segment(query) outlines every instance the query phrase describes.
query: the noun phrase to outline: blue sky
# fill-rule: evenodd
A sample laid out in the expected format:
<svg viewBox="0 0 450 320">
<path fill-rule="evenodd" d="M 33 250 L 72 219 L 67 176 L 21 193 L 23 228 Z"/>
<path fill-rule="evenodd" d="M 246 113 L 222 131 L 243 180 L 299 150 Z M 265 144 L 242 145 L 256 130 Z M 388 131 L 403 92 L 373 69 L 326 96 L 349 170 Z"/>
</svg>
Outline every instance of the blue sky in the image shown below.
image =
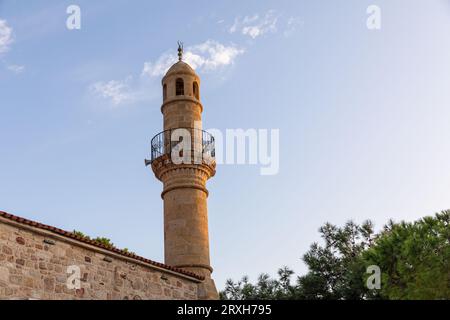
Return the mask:
<svg viewBox="0 0 450 320">
<path fill-rule="evenodd" d="M 221 165 L 210 183 L 209 213 L 212 262 L 218 287 L 222 288 L 226 277 L 236 279 L 245 274 L 254 280 L 260 272 L 275 273 L 278 267 L 288 265 L 300 274 L 306 271 L 300 259 L 313 241 L 319 241 L 318 227 L 328 221 L 339 225 L 352 218 L 358 223 L 371 218 L 379 229 L 388 219 L 412 220 L 450 207 L 450 37 L 450 3 L 444 0 L 250 1 L 233 2 L 225 1 L 22 1 L 2 0 L 0 4 L 0 210 L 70 230 L 80 230 L 89 235 L 110 237 L 118 247 L 127 247 L 139 254 L 163 262 L 163 242 L 161 185 L 142 161 L 149 156 L 151 138 L 162 129 L 160 74 L 166 65 L 168 55 L 176 53 L 176 40 L 183 40 L 190 52 L 197 53 L 196 68 L 202 79 L 202 99 L 204 106 L 204 128 L 235 129 L 280 129 L 280 172 L 275 176 L 261 176 L 258 166 Z M 381 8 L 382 30 L 367 30 L 367 7 L 373 4 Z M 66 9 L 71 3 L 81 7 L 81 30 L 68 30 Z"/>
</svg>

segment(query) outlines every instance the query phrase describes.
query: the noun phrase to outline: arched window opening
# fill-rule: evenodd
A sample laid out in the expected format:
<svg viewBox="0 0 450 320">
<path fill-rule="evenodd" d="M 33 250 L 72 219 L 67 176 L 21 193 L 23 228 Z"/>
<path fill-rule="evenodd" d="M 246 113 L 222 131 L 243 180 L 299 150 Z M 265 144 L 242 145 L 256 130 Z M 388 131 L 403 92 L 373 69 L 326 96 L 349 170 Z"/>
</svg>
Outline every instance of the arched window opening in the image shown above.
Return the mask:
<svg viewBox="0 0 450 320">
<path fill-rule="evenodd" d="M 184 83 L 183 79 L 179 78 L 176 81 L 176 94 L 177 96 L 182 95 L 184 95 Z"/>
<path fill-rule="evenodd" d="M 196 99 L 199 100 L 199 92 L 198 83 L 194 81 L 193 84 L 193 93 Z"/>
<path fill-rule="evenodd" d="M 166 100 L 167 98 L 167 86 L 165 83 L 163 86 L 163 100 Z"/>
</svg>

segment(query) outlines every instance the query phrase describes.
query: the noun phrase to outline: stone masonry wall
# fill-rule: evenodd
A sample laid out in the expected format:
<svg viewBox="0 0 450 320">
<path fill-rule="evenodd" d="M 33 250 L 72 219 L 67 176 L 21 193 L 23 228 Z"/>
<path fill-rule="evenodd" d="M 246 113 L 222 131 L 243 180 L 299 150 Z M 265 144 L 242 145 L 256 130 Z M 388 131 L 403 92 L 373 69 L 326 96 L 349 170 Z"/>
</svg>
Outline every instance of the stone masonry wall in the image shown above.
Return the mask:
<svg viewBox="0 0 450 320">
<path fill-rule="evenodd" d="M 197 299 L 198 280 L 167 270 L 93 246 L 43 230 L 0 219 L 0 299 L 106 299 Z M 68 279 L 74 271 L 68 272 L 68 266 L 78 266 L 80 271 L 81 289 L 70 289 L 67 285 Z"/>
</svg>

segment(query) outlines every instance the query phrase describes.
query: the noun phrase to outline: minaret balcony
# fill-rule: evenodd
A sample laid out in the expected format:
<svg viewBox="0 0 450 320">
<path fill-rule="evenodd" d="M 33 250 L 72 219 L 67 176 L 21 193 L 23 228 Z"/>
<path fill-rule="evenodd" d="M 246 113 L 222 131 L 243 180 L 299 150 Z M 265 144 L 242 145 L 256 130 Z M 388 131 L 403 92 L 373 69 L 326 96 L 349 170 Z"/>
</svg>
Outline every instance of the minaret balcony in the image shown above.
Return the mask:
<svg viewBox="0 0 450 320">
<path fill-rule="evenodd" d="M 215 140 L 213 136 L 206 131 L 195 128 L 174 128 L 159 133 L 152 138 L 151 143 L 151 160 L 145 160 L 146 167 L 150 165 L 156 160 L 163 158 L 171 159 L 171 162 L 178 162 L 183 161 L 183 163 L 190 162 L 194 164 L 199 163 L 211 164 L 211 163 L 215 162 Z M 171 158 L 177 157 L 177 161 Z"/>
</svg>

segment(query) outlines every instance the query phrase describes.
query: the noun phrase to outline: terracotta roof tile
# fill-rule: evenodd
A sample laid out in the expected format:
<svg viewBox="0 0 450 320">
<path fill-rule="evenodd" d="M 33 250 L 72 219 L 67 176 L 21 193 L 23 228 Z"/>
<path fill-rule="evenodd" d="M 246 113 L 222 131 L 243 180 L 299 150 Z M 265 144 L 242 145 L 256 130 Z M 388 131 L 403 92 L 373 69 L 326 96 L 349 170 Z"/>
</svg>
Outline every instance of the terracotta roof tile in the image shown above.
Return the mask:
<svg viewBox="0 0 450 320">
<path fill-rule="evenodd" d="M 18 222 L 22 224 L 29 225 L 41 229 L 50 231 L 56 234 L 98 247 L 108 251 L 110 251 L 123 256 L 147 263 L 148 264 L 184 275 L 200 280 L 204 280 L 204 277 L 191 272 L 147 259 L 129 252 L 112 247 L 106 246 L 96 241 L 81 237 L 73 233 L 54 227 L 20 217 L 1 211 L 0 212 L 0 216 L 7 219 Z"/>
</svg>

